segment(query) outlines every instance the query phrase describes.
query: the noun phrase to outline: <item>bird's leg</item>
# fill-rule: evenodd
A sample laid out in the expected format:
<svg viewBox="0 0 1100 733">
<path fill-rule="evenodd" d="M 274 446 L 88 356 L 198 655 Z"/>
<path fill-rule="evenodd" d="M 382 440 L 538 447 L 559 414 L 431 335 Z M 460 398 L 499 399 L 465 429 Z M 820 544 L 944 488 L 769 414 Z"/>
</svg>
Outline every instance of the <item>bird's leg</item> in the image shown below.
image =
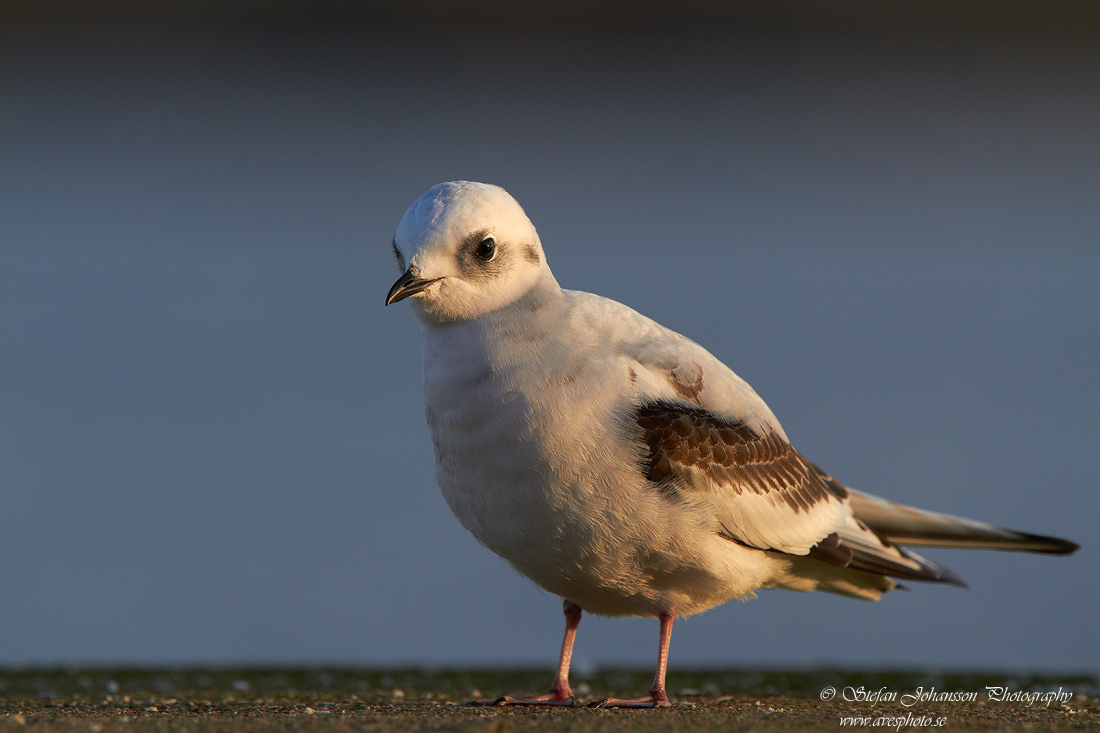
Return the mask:
<svg viewBox="0 0 1100 733">
<path fill-rule="evenodd" d="M 582 615 L 582 608 L 566 598 L 563 605 L 566 624 L 557 671 L 550 690 L 542 695 L 524 698 L 516 698 L 506 695 L 489 704 L 500 706 L 517 705 L 526 706 L 545 705 L 570 706 L 575 704 L 572 698 L 572 693 L 569 683 L 569 670 L 576 631 Z"/>
<path fill-rule="evenodd" d="M 653 684 L 647 696 L 631 699 L 609 698 L 593 703 L 590 707 L 645 708 L 662 708 L 670 706 L 665 684 L 667 669 L 668 654 L 673 622 L 675 617 L 669 613 L 661 613 L 660 618 L 660 630 L 657 668 Z"/>
</svg>

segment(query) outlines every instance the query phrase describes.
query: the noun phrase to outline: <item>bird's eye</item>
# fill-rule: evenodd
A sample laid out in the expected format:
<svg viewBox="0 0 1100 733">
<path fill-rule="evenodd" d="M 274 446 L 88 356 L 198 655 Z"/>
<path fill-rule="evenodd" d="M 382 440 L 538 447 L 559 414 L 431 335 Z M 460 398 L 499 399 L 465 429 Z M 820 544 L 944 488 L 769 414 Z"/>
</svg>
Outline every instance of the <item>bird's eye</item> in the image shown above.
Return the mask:
<svg viewBox="0 0 1100 733">
<path fill-rule="evenodd" d="M 496 245 L 495 240 L 491 237 L 485 237 L 478 245 L 475 250 L 475 254 L 480 260 L 487 261 L 492 260 L 496 253 Z"/>
</svg>

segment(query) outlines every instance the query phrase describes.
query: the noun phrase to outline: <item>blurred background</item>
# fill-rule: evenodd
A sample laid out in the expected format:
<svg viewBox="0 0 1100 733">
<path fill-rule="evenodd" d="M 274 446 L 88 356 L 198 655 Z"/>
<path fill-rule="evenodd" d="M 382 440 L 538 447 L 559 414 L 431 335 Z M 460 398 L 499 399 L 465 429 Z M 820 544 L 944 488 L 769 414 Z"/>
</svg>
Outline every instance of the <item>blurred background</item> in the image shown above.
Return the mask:
<svg viewBox="0 0 1100 733">
<path fill-rule="evenodd" d="M 1096 449 L 1100 441 L 1100 15 L 1083 3 L 686 2 L 674 13 L 659 3 L 347 2 L 5 2 L 0 10 L 0 665 L 139 664 L 554 665 L 562 628 L 560 604 L 482 548 L 453 520 L 436 487 L 421 390 L 419 328 L 408 307 L 381 305 L 398 272 L 388 245 L 406 206 L 435 182 L 462 178 L 498 183 L 514 193 L 537 226 L 559 282 L 620 300 L 704 345 L 758 389 L 801 451 L 847 484 L 904 502 L 1081 542 L 1074 557 L 927 551 L 970 582 L 970 590 L 916 584 L 873 605 L 835 596 L 768 591 L 676 624 L 670 666 L 846 666 L 1098 670 Z M 585 618 L 577 640 L 576 667 L 652 664 L 656 622 Z"/>
</svg>

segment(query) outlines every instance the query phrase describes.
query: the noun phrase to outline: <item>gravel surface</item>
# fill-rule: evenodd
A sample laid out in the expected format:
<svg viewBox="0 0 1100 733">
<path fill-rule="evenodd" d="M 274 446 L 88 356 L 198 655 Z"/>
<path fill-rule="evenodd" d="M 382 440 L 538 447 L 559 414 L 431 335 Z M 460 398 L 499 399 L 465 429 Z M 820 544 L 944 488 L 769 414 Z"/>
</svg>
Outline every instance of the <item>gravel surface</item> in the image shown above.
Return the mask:
<svg viewBox="0 0 1100 733">
<path fill-rule="evenodd" d="M 979 730 L 1100 730 L 1100 683 L 1094 674 L 1047 675 L 897 671 L 848 671 L 718 670 L 670 673 L 670 692 L 677 703 L 669 710 L 610 710 L 586 708 L 504 708 L 471 706 L 468 702 L 505 693 L 540 693 L 552 675 L 547 670 L 360 670 L 338 669 L 284 670 L 211 669 L 119 670 L 0 670 L 0 732 L 28 728 L 38 731 L 236 730 L 245 731 L 520 731 L 536 729 L 575 731 L 723 730 L 783 731 L 845 728 Z M 647 672 L 603 671 L 575 680 L 579 703 L 590 703 L 609 695 L 641 694 L 650 682 Z"/>
</svg>

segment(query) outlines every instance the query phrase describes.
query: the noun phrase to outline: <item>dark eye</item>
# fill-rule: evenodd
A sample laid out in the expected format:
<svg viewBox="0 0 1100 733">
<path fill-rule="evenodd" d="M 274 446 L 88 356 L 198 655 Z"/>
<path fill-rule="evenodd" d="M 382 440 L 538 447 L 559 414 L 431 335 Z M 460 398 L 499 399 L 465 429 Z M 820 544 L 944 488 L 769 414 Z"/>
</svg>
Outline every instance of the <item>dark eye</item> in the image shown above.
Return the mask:
<svg viewBox="0 0 1100 733">
<path fill-rule="evenodd" d="M 491 237 L 485 237 L 478 245 L 475 250 L 475 255 L 480 259 L 486 261 L 492 260 L 496 253 L 496 245 L 495 240 Z"/>
</svg>

